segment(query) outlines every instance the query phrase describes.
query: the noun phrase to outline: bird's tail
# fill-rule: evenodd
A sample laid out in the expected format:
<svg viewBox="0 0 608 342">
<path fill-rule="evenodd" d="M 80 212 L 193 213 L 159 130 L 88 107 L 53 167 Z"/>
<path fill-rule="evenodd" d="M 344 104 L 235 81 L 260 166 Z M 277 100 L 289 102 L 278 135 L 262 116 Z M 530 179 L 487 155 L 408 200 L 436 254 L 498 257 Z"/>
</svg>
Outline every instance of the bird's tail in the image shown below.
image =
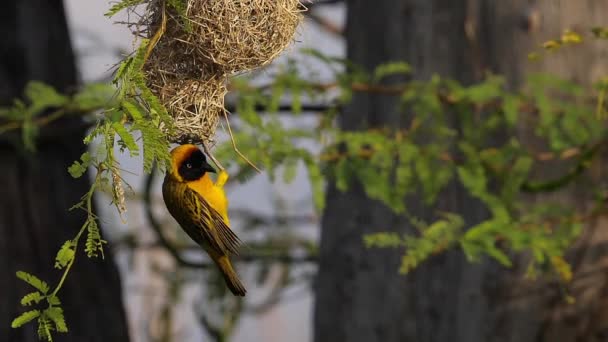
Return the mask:
<svg viewBox="0 0 608 342">
<path fill-rule="evenodd" d="M 214 259 L 219 268 L 228 287 L 235 296 L 245 296 L 246 290 L 235 271 L 229 259 L 226 255 L 224 255 Z"/>
</svg>

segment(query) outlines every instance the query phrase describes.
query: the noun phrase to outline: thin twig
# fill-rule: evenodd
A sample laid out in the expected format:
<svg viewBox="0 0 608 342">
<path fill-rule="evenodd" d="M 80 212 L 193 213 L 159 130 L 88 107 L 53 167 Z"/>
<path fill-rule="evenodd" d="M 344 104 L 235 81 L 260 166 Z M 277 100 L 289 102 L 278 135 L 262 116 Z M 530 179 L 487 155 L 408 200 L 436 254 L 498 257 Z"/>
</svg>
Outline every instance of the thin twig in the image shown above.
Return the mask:
<svg viewBox="0 0 608 342">
<path fill-rule="evenodd" d="M 230 137 L 234 151 L 244 160 L 259 173 L 261 173 L 261 170 L 246 157 L 238 150 L 235 139 L 234 138 L 226 111 L 224 111 L 224 115 L 227 125 Z"/>
<path fill-rule="evenodd" d="M 203 141 L 203 143 L 202 143 L 204 151 L 221 171 L 224 171 L 225 169 L 221 164 L 214 156 L 211 152 L 209 146 L 208 148 L 207 142 Z"/>
<path fill-rule="evenodd" d="M 147 48 L 146 53 L 144 57 L 144 64 L 146 60 L 147 61 L 149 56 L 156 45 L 163 35 L 166 29 L 166 22 L 165 3 L 166 2 L 162 1 L 162 9 L 161 13 L 162 13 L 161 25 L 152 38 Z"/>
<path fill-rule="evenodd" d="M 310 104 L 304 104 L 300 105 L 299 111 L 302 114 L 317 114 L 320 112 L 325 112 L 331 109 L 340 109 L 340 104 L 330 103 L 325 104 L 323 103 L 312 103 Z M 279 105 L 273 112 L 279 113 L 286 112 L 294 112 L 294 106 L 288 103 Z M 252 108 L 261 115 L 268 112 L 268 106 L 260 103 L 256 103 Z M 226 103 L 225 108 L 232 114 L 239 114 L 236 107 L 237 107 L 235 103 Z"/>
<path fill-rule="evenodd" d="M 551 192 L 562 189 L 568 184 L 570 183 L 590 167 L 592 160 L 598 155 L 605 143 L 607 139 L 603 139 L 591 146 L 582 152 L 573 155 L 580 155 L 580 157 L 570 171 L 563 175 L 551 180 L 545 181 L 536 181 L 526 180 L 521 186 L 521 191 L 530 193 Z"/>
<path fill-rule="evenodd" d="M 301 1 L 307 3 L 306 6 L 309 10 L 313 8 L 314 7 L 316 7 L 324 5 L 332 5 L 346 2 L 343 0 L 315 0 L 313 1 Z"/>
<path fill-rule="evenodd" d="M 324 30 L 336 36 L 343 37 L 344 33 L 342 28 L 335 24 L 333 22 L 313 13 L 309 12 L 307 16 L 308 18 L 318 25 Z"/>
<path fill-rule="evenodd" d="M 65 108 L 61 108 L 53 112 L 48 115 L 42 116 L 32 121 L 37 125 L 43 126 L 51 123 L 55 121 L 68 114 L 74 114 L 70 112 Z M 23 126 L 23 122 L 13 121 L 7 123 L 0 126 L 0 135 L 4 133 L 9 131 L 18 129 Z"/>
</svg>

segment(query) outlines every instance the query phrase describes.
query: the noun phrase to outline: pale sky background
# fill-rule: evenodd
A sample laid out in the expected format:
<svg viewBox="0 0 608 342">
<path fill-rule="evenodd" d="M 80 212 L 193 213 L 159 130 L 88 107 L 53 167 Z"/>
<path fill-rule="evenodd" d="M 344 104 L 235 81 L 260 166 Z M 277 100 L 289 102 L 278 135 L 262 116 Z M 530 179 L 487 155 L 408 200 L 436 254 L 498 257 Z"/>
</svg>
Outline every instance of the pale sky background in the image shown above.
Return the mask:
<svg viewBox="0 0 608 342">
<path fill-rule="evenodd" d="M 111 4 L 105 0 L 65 0 L 72 38 L 82 79 L 86 82 L 100 80 L 110 77 L 108 71 L 120 58 L 116 51 L 131 52 L 133 48 L 132 37 L 128 29 L 112 22 L 123 18 L 109 19 L 103 16 Z M 155 275 L 155 268 L 170 269 L 170 259 L 163 253 L 145 251 L 135 253 L 131 259 L 126 253 L 118 253 L 117 258 L 121 271 L 125 300 L 133 342 L 146 342 L 153 341 L 147 336 L 155 334 L 154 328 L 167 296 L 167 288 L 161 277 Z M 260 341 L 275 342 L 305 342 L 311 340 L 312 300 L 309 283 L 296 285 L 289 292 L 285 300 L 266 313 L 256 316 L 249 314 L 243 316 L 231 341 L 238 342 Z M 245 184 L 231 183 L 228 194 L 232 208 L 248 209 L 267 214 L 274 214 L 277 200 L 284 201 L 284 212 L 314 215 L 309 185 L 304 171 L 301 167 L 293 184 L 271 183 L 265 174 L 257 176 Z M 306 22 L 299 28 L 295 43 L 275 63 L 283 63 L 287 56 L 299 59 L 305 71 L 318 72 L 321 78 L 330 77 L 318 63 L 303 60 L 298 50 L 305 47 L 313 47 L 329 55 L 344 56 L 344 44 L 342 40 L 321 30 L 314 23 Z M 152 236 L 144 218 L 141 206 L 131 200 L 126 225 L 121 222 L 107 198 L 101 197 L 99 201 L 105 236 L 111 240 L 128 232 L 134 232 L 141 241 L 152 241 Z M 197 306 L 205 304 L 198 286 L 189 286 L 184 292 L 175 311 L 174 341 L 208 341 L 193 313 Z M 133 173 L 122 173 L 137 194 L 140 190 L 143 182 L 140 159 L 121 156 L 121 167 Z M 262 301 L 267 290 L 253 287 L 253 274 L 240 271 L 249 291 L 247 297 L 248 304 Z M 325 6 L 314 11 L 330 19 L 339 26 L 343 24 L 344 6 Z M 294 227 L 299 234 L 315 239 L 318 235 L 318 226 L 313 224 L 305 224 Z M 289 119 L 285 124 L 313 128 L 317 118 L 305 115 L 295 120 Z M 155 208 L 158 216 L 168 215 L 160 197 L 159 178 L 155 193 Z M 238 220 L 232 220 L 235 231 L 241 230 Z M 311 271 L 311 267 L 304 267 L 302 271 Z M 307 146 L 313 149 L 317 146 Z"/>
</svg>

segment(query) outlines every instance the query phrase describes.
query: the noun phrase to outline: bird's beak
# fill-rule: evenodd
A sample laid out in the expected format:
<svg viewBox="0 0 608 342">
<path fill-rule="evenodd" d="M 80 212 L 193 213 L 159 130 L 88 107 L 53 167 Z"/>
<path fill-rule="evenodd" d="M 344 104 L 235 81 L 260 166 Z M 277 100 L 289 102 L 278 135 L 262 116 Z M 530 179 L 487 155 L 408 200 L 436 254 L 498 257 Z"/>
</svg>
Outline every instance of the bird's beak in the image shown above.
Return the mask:
<svg viewBox="0 0 608 342">
<path fill-rule="evenodd" d="M 216 173 L 216 171 L 209 163 L 205 163 L 203 170 L 207 172 L 214 173 Z"/>
</svg>

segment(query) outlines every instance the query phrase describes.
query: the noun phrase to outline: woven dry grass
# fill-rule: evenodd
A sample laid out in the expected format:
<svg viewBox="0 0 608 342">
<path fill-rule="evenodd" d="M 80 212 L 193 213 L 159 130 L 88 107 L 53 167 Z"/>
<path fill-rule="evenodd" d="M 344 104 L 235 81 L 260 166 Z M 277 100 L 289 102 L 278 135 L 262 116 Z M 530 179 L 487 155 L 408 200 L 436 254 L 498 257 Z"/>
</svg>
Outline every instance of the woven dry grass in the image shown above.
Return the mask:
<svg viewBox="0 0 608 342">
<path fill-rule="evenodd" d="M 189 11 L 195 39 L 193 42 L 197 47 L 198 52 L 223 68 L 226 72 L 240 72 L 263 66 L 269 63 L 275 58 L 292 42 L 296 29 L 302 18 L 299 0 L 212 0 L 210 1 L 192 1 Z"/>
<path fill-rule="evenodd" d="M 175 119 L 175 134 L 168 138 L 173 142 L 210 142 L 214 136 L 219 117 L 225 115 L 224 102 L 226 78 L 235 73 L 244 72 L 268 64 L 282 52 L 292 41 L 297 27 L 301 20 L 303 7 L 298 0 L 183 0 L 185 5 L 183 15 L 178 15 L 176 10 L 168 7 L 164 0 L 149 0 L 146 13 L 138 26 L 146 28 L 143 33 L 155 44 L 144 66 L 148 86 Z"/>
<path fill-rule="evenodd" d="M 185 17 L 180 17 L 170 10 L 166 11 L 167 18 L 167 28 L 160 43 L 155 49 L 157 54 L 166 55 L 178 49 L 179 53 L 190 57 L 193 62 L 214 65 L 217 70 L 227 74 L 248 71 L 268 64 L 282 52 L 293 40 L 296 28 L 301 21 L 303 7 L 298 0 L 188 0 L 185 11 Z M 163 8 L 157 0 L 148 5 L 148 22 L 144 24 L 150 28 L 149 32 L 154 33 L 161 21 Z"/>
<path fill-rule="evenodd" d="M 174 119 L 174 132 L 168 137 L 169 141 L 177 143 L 199 143 L 212 142 L 220 116 L 225 116 L 224 97 L 227 92 L 224 80 L 220 77 L 203 80 L 188 80 L 166 79 L 162 83 L 150 84 L 150 89 L 155 93 Z"/>
</svg>

